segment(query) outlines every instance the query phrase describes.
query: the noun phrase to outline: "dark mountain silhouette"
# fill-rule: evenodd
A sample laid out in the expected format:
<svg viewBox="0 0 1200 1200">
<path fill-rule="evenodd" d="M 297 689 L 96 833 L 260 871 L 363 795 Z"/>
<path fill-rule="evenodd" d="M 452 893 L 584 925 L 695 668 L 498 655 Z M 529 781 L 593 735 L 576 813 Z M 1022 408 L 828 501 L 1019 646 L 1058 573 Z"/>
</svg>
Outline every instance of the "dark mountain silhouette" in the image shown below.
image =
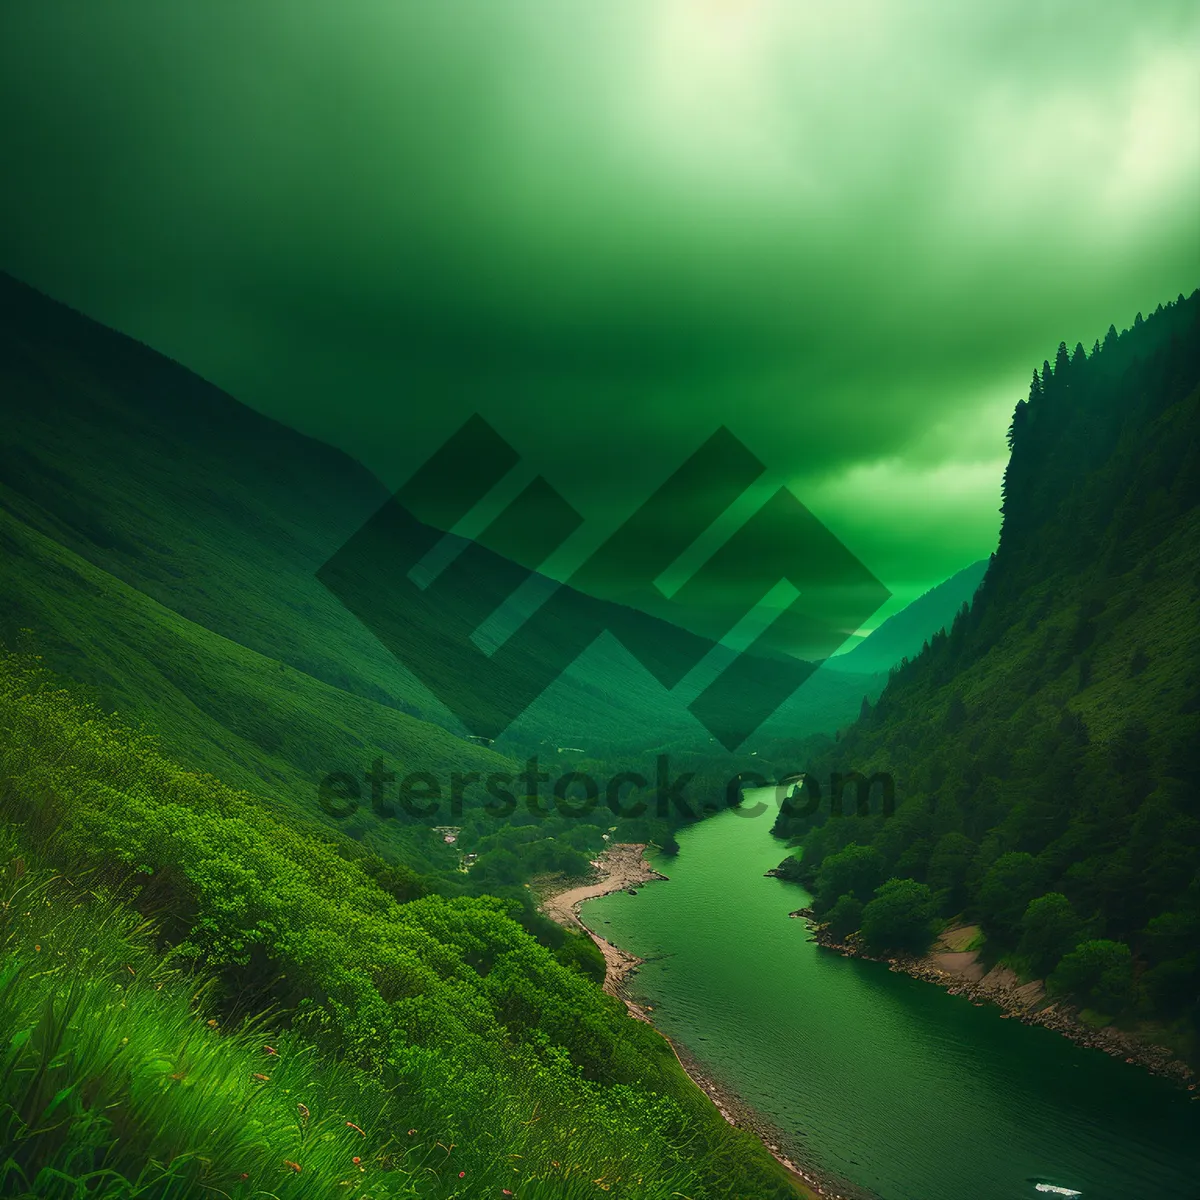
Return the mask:
<svg viewBox="0 0 1200 1200">
<path fill-rule="evenodd" d="M 896 780 L 896 816 L 781 817 L 776 832 L 805 838 L 803 860 L 789 869 L 816 889 L 817 910 L 828 911 L 841 897 L 850 863 L 865 867 L 850 893 L 861 904 L 890 876 L 929 887 L 935 913 L 981 920 L 993 954 L 1014 953 L 1027 969 L 1109 1016 L 1167 1022 L 1178 1047 L 1194 1054 L 1200 997 L 1200 624 L 1200 299 L 1199 291 L 1160 308 L 1119 335 L 1113 326 L 1091 351 L 1063 346 L 1034 375 L 1028 399 L 1018 403 L 1010 432 L 1011 457 L 1004 480 L 1002 538 L 972 607 L 892 676 L 877 705 L 809 766 L 821 781 L 833 770 L 888 771 Z"/>
</svg>

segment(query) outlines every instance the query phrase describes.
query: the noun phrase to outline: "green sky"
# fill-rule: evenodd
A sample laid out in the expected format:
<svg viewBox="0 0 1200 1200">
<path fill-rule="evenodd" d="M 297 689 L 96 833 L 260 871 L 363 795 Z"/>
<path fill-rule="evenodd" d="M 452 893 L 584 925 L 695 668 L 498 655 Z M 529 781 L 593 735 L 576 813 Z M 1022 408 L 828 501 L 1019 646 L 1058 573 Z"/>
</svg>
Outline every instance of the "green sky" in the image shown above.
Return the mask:
<svg viewBox="0 0 1200 1200">
<path fill-rule="evenodd" d="M 717 426 L 725 423 L 904 601 L 995 547 L 1005 428 L 1032 370 L 1061 340 L 1086 342 L 1200 283 L 1200 12 L 1196 3 L 803 3 L 799 0 L 513 0 L 362 3 L 36 1 L 0 9 L 0 267 L 169 353 L 250 404 L 347 449 L 395 486 L 471 411 L 481 411 L 588 519 L 586 538 L 598 537 Z"/>
</svg>

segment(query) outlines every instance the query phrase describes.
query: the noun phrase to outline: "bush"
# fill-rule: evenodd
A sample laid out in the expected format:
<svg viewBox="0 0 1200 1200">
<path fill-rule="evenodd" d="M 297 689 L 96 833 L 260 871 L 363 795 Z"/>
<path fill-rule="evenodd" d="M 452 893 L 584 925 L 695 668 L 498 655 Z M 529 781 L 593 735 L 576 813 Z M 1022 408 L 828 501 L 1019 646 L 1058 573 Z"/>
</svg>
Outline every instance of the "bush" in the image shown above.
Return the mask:
<svg viewBox="0 0 1200 1200">
<path fill-rule="evenodd" d="M 381 1197 L 499 1194 L 500 1188 L 565 1197 L 592 1195 L 596 1176 L 626 1180 L 614 1195 L 708 1194 L 727 1179 L 746 1195 L 788 1195 L 782 1171 L 750 1135 L 730 1128 L 682 1072 L 668 1043 L 578 970 L 595 966 L 584 946 L 566 966 L 509 915 L 523 905 L 499 898 L 423 896 L 420 876 L 386 866 L 218 780 L 184 770 L 159 753 L 152 741 L 76 700 L 28 661 L 0 655 L 0 814 L 17 828 L 18 850 L 0 845 L 11 879 L 31 877 L 35 845 L 51 865 L 102 895 L 70 894 L 61 903 L 16 904 L 0 887 L 0 910 L 30 917 L 0 926 L 0 1040 L 9 1056 L 0 1066 L 0 1193 L 55 1197 L 195 1194 L 195 1171 L 226 1195 L 245 1171 L 250 1189 L 283 1197 L 334 1193 L 346 1177 Z M 192 1011 L 199 991 L 222 1026 L 248 1018 L 261 1031 L 264 1011 L 285 1015 L 291 1028 L 207 1054 L 210 1027 Z M 167 958 L 161 970 L 149 945 L 112 944 L 138 911 L 153 913 Z M 131 1131 L 111 1136 L 110 1124 L 128 1118 Z M 50 1070 L 26 1070 L 30 1055 Z"/>
<path fill-rule="evenodd" d="M 1030 902 L 1021 921 L 1022 935 L 1018 951 L 1027 959 L 1035 974 L 1044 977 L 1052 971 L 1061 959 L 1077 944 L 1081 930 L 1080 921 L 1071 904 L 1063 894 L 1055 892 L 1044 895 Z"/>
<path fill-rule="evenodd" d="M 989 869 L 980 888 L 977 904 L 985 928 L 1013 940 L 1020 929 L 1022 917 L 1029 903 L 1042 889 L 1042 871 L 1036 859 L 1028 853 L 1016 852 L 1002 855 Z"/>
</svg>

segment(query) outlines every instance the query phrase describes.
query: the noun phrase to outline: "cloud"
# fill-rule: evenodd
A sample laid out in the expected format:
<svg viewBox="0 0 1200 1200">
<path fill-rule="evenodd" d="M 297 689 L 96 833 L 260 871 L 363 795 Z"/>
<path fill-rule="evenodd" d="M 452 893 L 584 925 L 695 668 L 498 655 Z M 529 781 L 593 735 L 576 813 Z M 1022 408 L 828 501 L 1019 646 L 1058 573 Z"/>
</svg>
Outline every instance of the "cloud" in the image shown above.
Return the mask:
<svg viewBox="0 0 1200 1200">
<path fill-rule="evenodd" d="M 1200 11 L 1189 3 L 950 5 L 717 0 L 399 5 L 75 3 L 47 0 L 0 15 L 0 149 L 15 185 L 0 196 L 0 266 L 167 351 L 247 402 L 349 449 L 394 485 L 471 411 L 482 411 L 595 522 L 615 521 L 718 424 L 726 424 L 813 505 L 828 503 L 889 587 L 954 569 L 992 549 L 1004 429 L 1033 367 L 1063 339 L 1086 342 L 1198 282 L 1200 271 Z"/>
</svg>

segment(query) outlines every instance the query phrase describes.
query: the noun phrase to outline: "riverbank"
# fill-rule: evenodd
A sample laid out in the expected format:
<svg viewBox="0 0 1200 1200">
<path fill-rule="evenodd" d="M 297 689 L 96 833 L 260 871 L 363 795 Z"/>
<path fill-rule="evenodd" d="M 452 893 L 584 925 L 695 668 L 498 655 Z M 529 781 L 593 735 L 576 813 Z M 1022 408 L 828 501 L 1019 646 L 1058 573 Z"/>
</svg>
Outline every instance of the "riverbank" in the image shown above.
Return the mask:
<svg viewBox="0 0 1200 1200">
<path fill-rule="evenodd" d="M 879 956 L 867 954 L 852 938 L 841 942 L 814 920 L 810 909 L 799 910 L 789 915 L 806 919 L 818 945 L 850 957 L 889 963 L 890 969 L 942 987 L 953 995 L 963 995 L 978 1005 L 992 1004 L 1003 1009 L 1003 1017 L 1029 1025 L 1042 1025 L 1082 1046 L 1098 1050 L 1187 1087 L 1200 1099 L 1194 1071 L 1166 1048 L 1111 1026 L 1098 1028 L 1084 1022 L 1075 1006 L 1049 1000 L 1041 980 L 1021 981 L 1011 969 L 999 964 L 986 969 L 978 950 L 968 948 L 978 940 L 978 926 L 961 926 L 944 931 L 926 956 Z"/>
<path fill-rule="evenodd" d="M 833 1182 L 801 1167 L 783 1153 L 779 1144 L 785 1140 L 781 1132 L 769 1124 L 757 1111 L 746 1104 L 731 1091 L 714 1080 L 708 1069 L 684 1046 L 661 1034 L 671 1046 L 680 1064 L 692 1080 L 706 1095 L 730 1125 L 748 1131 L 760 1140 L 771 1154 L 791 1175 L 805 1200 L 870 1200 L 866 1193 L 853 1189 L 849 1184 Z"/>
<path fill-rule="evenodd" d="M 635 891 L 648 882 L 669 880 L 645 860 L 646 844 L 613 844 L 593 864 L 597 877 L 592 881 L 543 896 L 540 910 L 557 923 L 586 932 L 603 953 L 607 969 L 603 989 L 623 1002 L 632 1017 L 652 1025 L 652 1007 L 638 1004 L 626 994 L 626 985 L 644 960 L 618 947 L 583 923 L 580 913 L 583 902 L 622 891 Z M 781 1135 L 756 1112 L 718 1082 L 689 1050 L 658 1031 L 671 1047 L 682 1068 L 729 1124 L 754 1134 L 781 1165 L 791 1174 L 804 1200 L 856 1200 L 852 1191 L 818 1178 L 786 1157 L 780 1149 Z"/>
<path fill-rule="evenodd" d="M 613 844 L 593 864 L 598 877 L 591 882 L 548 895 L 542 900 L 541 909 L 544 914 L 559 924 L 577 928 L 588 934 L 602 952 L 606 965 L 604 990 L 623 1001 L 635 1019 L 650 1022 L 647 1010 L 629 1000 L 621 991 L 622 985 L 644 960 L 618 947 L 583 923 L 580 916 L 581 906 L 585 901 L 621 891 L 634 890 L 649 882 L 669 878 L 651 867 L 643 856 L 648 844 Z"/>
</svg>

